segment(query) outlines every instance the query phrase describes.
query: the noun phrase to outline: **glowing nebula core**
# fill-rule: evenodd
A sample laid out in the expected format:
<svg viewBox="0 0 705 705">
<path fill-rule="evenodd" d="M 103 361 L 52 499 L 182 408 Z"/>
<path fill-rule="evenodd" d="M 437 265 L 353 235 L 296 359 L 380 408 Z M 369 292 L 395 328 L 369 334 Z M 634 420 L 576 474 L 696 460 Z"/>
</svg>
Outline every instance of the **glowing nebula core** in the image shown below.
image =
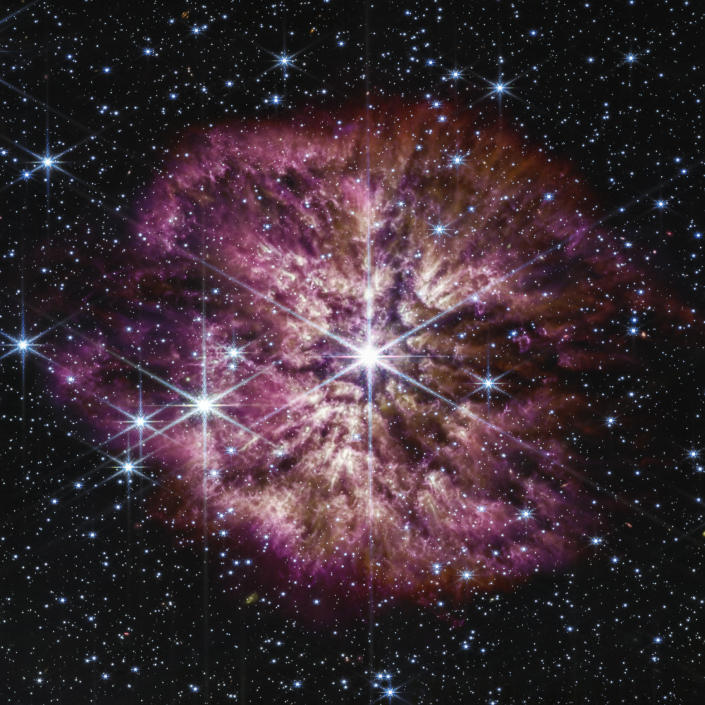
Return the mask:
<svg viewBox="0 0 705 705">
<path fill-rule="evenodd" d="M 113 436 L 112 453 L 130 453 L 144 473 L 159 479 L 154 513 L 175 527 L 199 529 L 206 505 L 209 533 L 262 548 L 257 558 L 290 584 L 340 586 L 339 594 L 364 594 L 371 578 L 376 593 L 424 602 L 440 594 L 462 599 L 479 589 L 499 588 L 561 565 L 586 546 L 598 520 L 574 445 L 604 421 L 585 398 L 584 376 L 625 361 L 604 333 L 614 315 L 637 296 L 638 277 L 596 225 L 597 211 L 573 172 L 497 128 L 480 128 L 471 114 L 439 121 L 442 110 L 388 104 L 369 113 L 214 127 L 191 132 L 175 151 L 138 210 L 131 239 L 120 262 L 103 262 L 105 294 L 90 306 L 81 341 L 62 351 L 63 396 L 77 402 L 94 425 Z M 106 400 L 121 412 L 108 413 L 95 399 Z M 141 405 L 144 421 L 129 426 Z"/>
</svg>

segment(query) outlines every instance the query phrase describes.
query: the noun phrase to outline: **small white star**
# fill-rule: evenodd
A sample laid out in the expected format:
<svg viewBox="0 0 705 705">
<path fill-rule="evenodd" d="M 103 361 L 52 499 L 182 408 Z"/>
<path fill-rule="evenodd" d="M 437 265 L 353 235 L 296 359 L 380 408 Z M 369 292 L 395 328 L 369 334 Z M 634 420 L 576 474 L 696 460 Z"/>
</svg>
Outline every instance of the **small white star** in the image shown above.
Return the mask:
<svg viewBox="0 0 705 705">
<path fill-rule="evenodd" d="M 432 235 L 441 236 L 447 234 L 447 227 L 445 224 L 438 222 L 440 223 L 433 224 L 431 228 Z"/>
</svg>

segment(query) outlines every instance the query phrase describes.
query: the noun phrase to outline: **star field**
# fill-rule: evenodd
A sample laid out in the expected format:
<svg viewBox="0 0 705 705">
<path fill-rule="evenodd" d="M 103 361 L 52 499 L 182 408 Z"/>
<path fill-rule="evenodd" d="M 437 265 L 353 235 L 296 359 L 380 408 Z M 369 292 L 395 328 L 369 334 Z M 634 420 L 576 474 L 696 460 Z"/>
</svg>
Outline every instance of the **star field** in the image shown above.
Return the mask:
<svg viewBox="0 0 705 705">
<path fill-rule="evenodd" d="M 0 558 L 0 697 L 6 703 L 487 703 L 700 703 L 704 662 L 703 312 L 703 9 L 695 2 L 437 2 L 107 3 L 16 1 L 0 15 L 0 420 L 2 431 Z"/>
</svg>

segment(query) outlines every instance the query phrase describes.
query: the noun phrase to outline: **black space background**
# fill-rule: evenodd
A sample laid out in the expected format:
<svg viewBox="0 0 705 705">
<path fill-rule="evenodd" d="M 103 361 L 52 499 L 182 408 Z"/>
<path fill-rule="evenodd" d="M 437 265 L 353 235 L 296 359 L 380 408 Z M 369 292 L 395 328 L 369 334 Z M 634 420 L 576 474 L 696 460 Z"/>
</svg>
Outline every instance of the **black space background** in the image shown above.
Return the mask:
<svg viewBox="0 0 705 705">
<path fill-rule="evenodd" d="M 163 163 L 166 151 L 188 126 L 287 115 L 307 106 L 335 110 L 364 96 L 365 8 L 364 2 L 17 2 L 3 4 L 0 35 L 0 330 L 17 337 L 24 295 L 28 335 L 46 328 L 47 297 L 84 289 L 81 262 L 98 249 L 105 258 L 120 259 L 131 205 Z M 652 519 L 621 505 L 603 542 L 571 569 L 443 613 L 411 607 L 378 614 L 375 630 L 376 668 L 389 673 L 404 703 L 705 703 L 703 475 L 689 451 L 703 446 L 700 329 L 676 340 L 633 341 L 648 364 L 626 386 L 599 379 L 591 394 L 610 396 L 617 418 L 636 418 L 649 447 L 636 447 L 628 423 L 605 434 L 590 452 L 600 483 L 642 505 Z M 499 101 L 474 74 L 455 85 L 443 78 L 452 67 L 469 68 L 490 81 L 516 79 L 501 105 L 501 119 L 530 142 L 572 163 L 591 185 L 615 232 L 633 244 L 634 258 L 689 306 L 701 309 L 703 202 L 703 6 L 698 0 L 649 2 L 456 2 L 377 2 L 369 6 L 369 81 L 374 94 L 475 103 L 483 121 L 500 120 Z M 85 452 L 91 432 L 47 398 L 45 365 L 28 355 L 24 377 L 17 354 L 0 360 L 0 698 L 13 705 L 203 702 L 202 558 L 198 546 L 143 518 L 147 485 L 126 514 L 124 486 L 90 474 L 101 459 Z M 222 559 L 212 550 L 209 653 L 211 703 L 360 703 L 368 701 L 366 621 L 312 626 L 265 600 L 245 601 L 256 588 L 243 555 L 231 547 Z M 42 169 L 25 181 L 19 175 L 45 153 L 47 136 L 51 155 L 67 150 L 47 192 Z M 272 54 L 301 52 L 286 79 Z M 630 459 L 650 458 L 638 475 Z"/>
</svg>

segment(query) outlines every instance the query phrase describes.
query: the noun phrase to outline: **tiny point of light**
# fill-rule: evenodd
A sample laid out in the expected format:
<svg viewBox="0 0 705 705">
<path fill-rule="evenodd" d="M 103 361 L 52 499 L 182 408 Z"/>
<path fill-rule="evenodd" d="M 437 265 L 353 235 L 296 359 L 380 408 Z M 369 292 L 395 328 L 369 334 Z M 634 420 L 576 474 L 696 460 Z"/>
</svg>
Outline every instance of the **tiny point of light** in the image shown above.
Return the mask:
<svg viewBox="0 0 705 705">
<path fill-rule="evenodd" d="M 446 233 L 447 229 L 446 225 L 442 223 L 438 223 L 432 226 L 432 230 L 433 234 L 438 235 L 443 235 Z"/>
</svg>

